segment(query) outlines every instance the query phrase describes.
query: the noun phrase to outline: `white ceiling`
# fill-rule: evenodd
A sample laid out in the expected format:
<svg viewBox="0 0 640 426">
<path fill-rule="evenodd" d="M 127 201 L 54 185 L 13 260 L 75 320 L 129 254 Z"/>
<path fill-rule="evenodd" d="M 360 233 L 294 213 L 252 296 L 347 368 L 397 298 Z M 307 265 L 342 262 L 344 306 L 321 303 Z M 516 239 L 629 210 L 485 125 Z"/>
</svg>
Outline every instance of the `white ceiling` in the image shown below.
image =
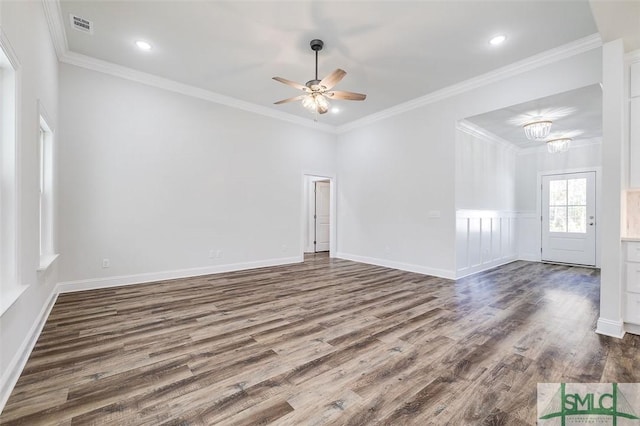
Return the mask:
<svg viewBox="0 0 640 426">
<path fill-rule="evenodd" d="M 530 121 L 536 121 L 537 117 L 552 121 L 551 132 L 547 139 L 569 137 L 576 141 L 599 141 L 602 136 L 602 91 L 600 85 L 598 84 L 570 91 L 471 117 L 466 120 L 511 143 L 521 148 L 527 148 L 541 146 L 541 142 L 529 141 L 525 136 L 522 126 Z"/>
<path fill-rule="evenodd" d="M 608 42 L 618 39 L 622 39 L 624 43 L 626 52 L 628 52 L 640 49 L 640 0 L 617 0 L 613 1 L 599 0 L 590 0 L 592 11 L 600 34 L 604 42 Z"/>
<path fill-rule="evenodd" d="M 311 115 L 297 103 L 275 106 L 272 102 L 297 95 L 297 90 L 271 80 L 274 75 L 303 83 L 314 76 L 314 56 L 308 45 L 312 38 L 325 40 L 325 47 L 319 58 L 320 78 L 337 68 L 347 70 L 346 78 L 335 89 L 367 93 L 365 102 L 334 101 L 341 109 L 340 113 L 321 116 L 320 121 L 330 125 L 341 125 L 597 32 L 588 0 L 518 1 L 174 1 L 61 1 L 61 8 L 69 50 L 133 69 L 153 74 L 255 104 L 311 119 Z M 95 30 L 92 36 L 70 28 L 70 12 L 93 22 Z M 489 37 L 499 33 L 507 34 L 507 42 L 499 47 L 488 45 Z M 151 52 L 140 52 L 133 43 L 138 39 L 148 40 L 154 46 Z"/>
</svg>

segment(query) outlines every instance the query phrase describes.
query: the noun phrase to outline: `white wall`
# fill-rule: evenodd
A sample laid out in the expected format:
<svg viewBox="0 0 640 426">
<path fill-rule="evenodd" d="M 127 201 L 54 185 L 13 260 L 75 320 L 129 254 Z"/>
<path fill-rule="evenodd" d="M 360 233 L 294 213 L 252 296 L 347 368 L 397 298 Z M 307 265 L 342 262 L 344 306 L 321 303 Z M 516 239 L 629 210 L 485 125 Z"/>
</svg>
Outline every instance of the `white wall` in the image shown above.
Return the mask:
<svg viewBox="0 0 640 426">
<path fill-rule="evenodd" d="M 17 87 L 19 93 L 17 116 L 18 158 L 18 198 L 19 218 L 17 234 L 18 244 L 18 272 L 20 283 L 29 286 L 13 305 L 0 317 L 0 407 L 2 407 L 26 360 L 23 356 L 30 343 L 30 338 L 37 335 L 38 321 L 48 306 L 57 275 L 55 262 L 46 272 L 36 273 L 39 263 L 39 198 L 37 145 L 39 126 L 39 101 L 47 112 L 51 125 L 56 131 L 58 119 L 58 75 L 57 60 L 49 35 L 49 31 L 41 2 L 0 2 L 0 27 L 20 62 Z M 54 144 L 61 142 L 56 134 Z"/>
<path fill-rule="evenodd" d="M 560 172 L 568 172 L 594 170 L 598 173 L 595 179 L 600 180 L 602 161 L 602 145 L 597 139 L 583 143 L 574 143 L 568 151 L 564 153 L 549 154 L 545 148 L 523 150 L 518 153 L 516 161 L 516 197 L 515 201 L 518 226 L 517 232 L 518 250 L 518 257 L 523 260 L 540 261 L 541 257 L 541 233 L 540 214 L 541 210 L 540 187 L 540 176 L 546 174 L 552 174 Z M 597 204 L 599 212 L 602 207 L 600 186 L 597 184 L 596 195 Z M 596 238 L 599 248 L 600 228 L 599 226 Z M 599 249 L 597 251 L 597 264 L 599 264 Z"/>
<path fill-rule="evenodd" d="M 237 268 L 298 261 L 302 260 L 303 170 L 325 170 L 335 174 L 335 139 L 333 135 L 173 93 L 62 63 L 60 70 L 61 112 L 60 182 L 61 214 L 60 228 L 61 240 L 60 279 L 72 287 L 92 282 L 97 285 L 153 280 L 160 276 L 181 276 Z M 104 258 L 110 259 L 110 268 L 101 267 Z"/>
<path fill-rule="evenodd" d="M 463 118 L 597 83 L 601 80 L 601 49 L 595 49 L 584 53 L 493 83 L 351 130 L 339 135 L 338 154 L 339 179 L 338 194 L 338 252 L 341 257 L 453 278 L 456 274 L 455 155 L 456 123 Z"/>
<path fill-rule="evenodd" d="M 338 195 L 338 256 L 345 258 L 441 276 L 451 276 L 454 263 L 453 247 L 454 163 L 455 127 L 443 128 L 440 124 L 440 105 L 429 105 L 370 125 L 339 136 L 338 147 L 339 176 Z"/>
<path fill-rule="evenodd" d="M 468 122 L 459 122 L 456 143 L 456 272 L 457 278 L 484 270 L 515 260 L 517 256 L 515 204 L 516 147 L 505 141 Z"/>
<path fill-rule="evenodd" d="M 456 145 L 456 209 L 513 211 L 515 207 L 516 155 L 517 150 L 515 146 L 499 139 L 487 132 L 464 121 L 457 132 Z"/>
</svg>

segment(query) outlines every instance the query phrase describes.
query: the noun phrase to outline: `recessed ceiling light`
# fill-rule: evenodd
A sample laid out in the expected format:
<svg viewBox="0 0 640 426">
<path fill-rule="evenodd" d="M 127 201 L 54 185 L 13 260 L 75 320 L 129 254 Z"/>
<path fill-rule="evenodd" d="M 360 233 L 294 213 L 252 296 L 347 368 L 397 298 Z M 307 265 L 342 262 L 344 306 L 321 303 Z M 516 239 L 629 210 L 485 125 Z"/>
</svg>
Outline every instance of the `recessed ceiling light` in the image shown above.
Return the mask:
<svg viewBox="0 0 640 426">
<path fill-rule="evenodd" d="M 331 110 L 331 112 L 335 114 L 335 113 L 339 113 L 340 112 L 340 108 L 338 107 L 333 107 Z"/>
<path fill-rule="evenodd" d="M 505 41 L 507 37 L 504 35 L 497 35 L 493 37 L 489 40 L 489 42 L 490 44 L 496 46 L 501 44 Z"/>
<path fill-rule="evenodd" d="M 138 48 L 142 50 L 147 51 L 151 50 L 151 46 L 148 42 L 140 40 L 138 41 L 136 41 L 136 45 Z"/>
</svg>

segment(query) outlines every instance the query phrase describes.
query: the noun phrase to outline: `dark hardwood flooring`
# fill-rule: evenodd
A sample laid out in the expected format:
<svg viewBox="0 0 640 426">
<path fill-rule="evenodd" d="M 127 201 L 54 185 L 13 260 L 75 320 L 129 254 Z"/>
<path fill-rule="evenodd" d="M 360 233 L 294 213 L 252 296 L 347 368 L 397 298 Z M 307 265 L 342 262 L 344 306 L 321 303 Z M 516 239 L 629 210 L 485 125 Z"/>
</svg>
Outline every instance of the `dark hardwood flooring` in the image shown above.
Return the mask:
<svg viewBox="0 0 640 426">
<path fill-rule="evenodd" d="M 301 264 L 60 295 L 0 419 L 0 424 L 51 425 L 88 425 L 93 424 L 148 425 L 254 424 L 425 425 L 535 424 L 537 382 L 640 382 L 640 336 L 628 335 L 621 340 L 596 335 L 594 329 L 598 313 L 599 275 L 598 270 L 524 262 L 516 262 L 457 282 L 342 260 L 331 260 L 325 255 L 311 255 Z"/>
</svg>

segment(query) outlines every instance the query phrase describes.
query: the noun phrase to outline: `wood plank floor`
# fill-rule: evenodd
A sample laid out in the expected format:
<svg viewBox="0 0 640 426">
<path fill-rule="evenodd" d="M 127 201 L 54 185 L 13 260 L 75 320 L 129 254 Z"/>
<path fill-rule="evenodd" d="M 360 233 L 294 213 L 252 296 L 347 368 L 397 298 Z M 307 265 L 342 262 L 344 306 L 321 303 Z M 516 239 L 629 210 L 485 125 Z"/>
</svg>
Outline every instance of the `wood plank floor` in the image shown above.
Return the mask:
<svg viewBox="0 0 640 426">
<path fill-rule="evenodd" d="M 516 262 L 457 282 L 316 255 L 294 265 L 60 295 L 30 358 L 0 418 L 0 424 L 88 425 L 93 424 L 143 425 L 259 424 L 318 425 L 535 424 L 537 382 L 640 382 L 640 336 L 627 335 L 622 341 L 593 333 L 598 312 L 599 274 L 594 269 Z"/>
</svg>

